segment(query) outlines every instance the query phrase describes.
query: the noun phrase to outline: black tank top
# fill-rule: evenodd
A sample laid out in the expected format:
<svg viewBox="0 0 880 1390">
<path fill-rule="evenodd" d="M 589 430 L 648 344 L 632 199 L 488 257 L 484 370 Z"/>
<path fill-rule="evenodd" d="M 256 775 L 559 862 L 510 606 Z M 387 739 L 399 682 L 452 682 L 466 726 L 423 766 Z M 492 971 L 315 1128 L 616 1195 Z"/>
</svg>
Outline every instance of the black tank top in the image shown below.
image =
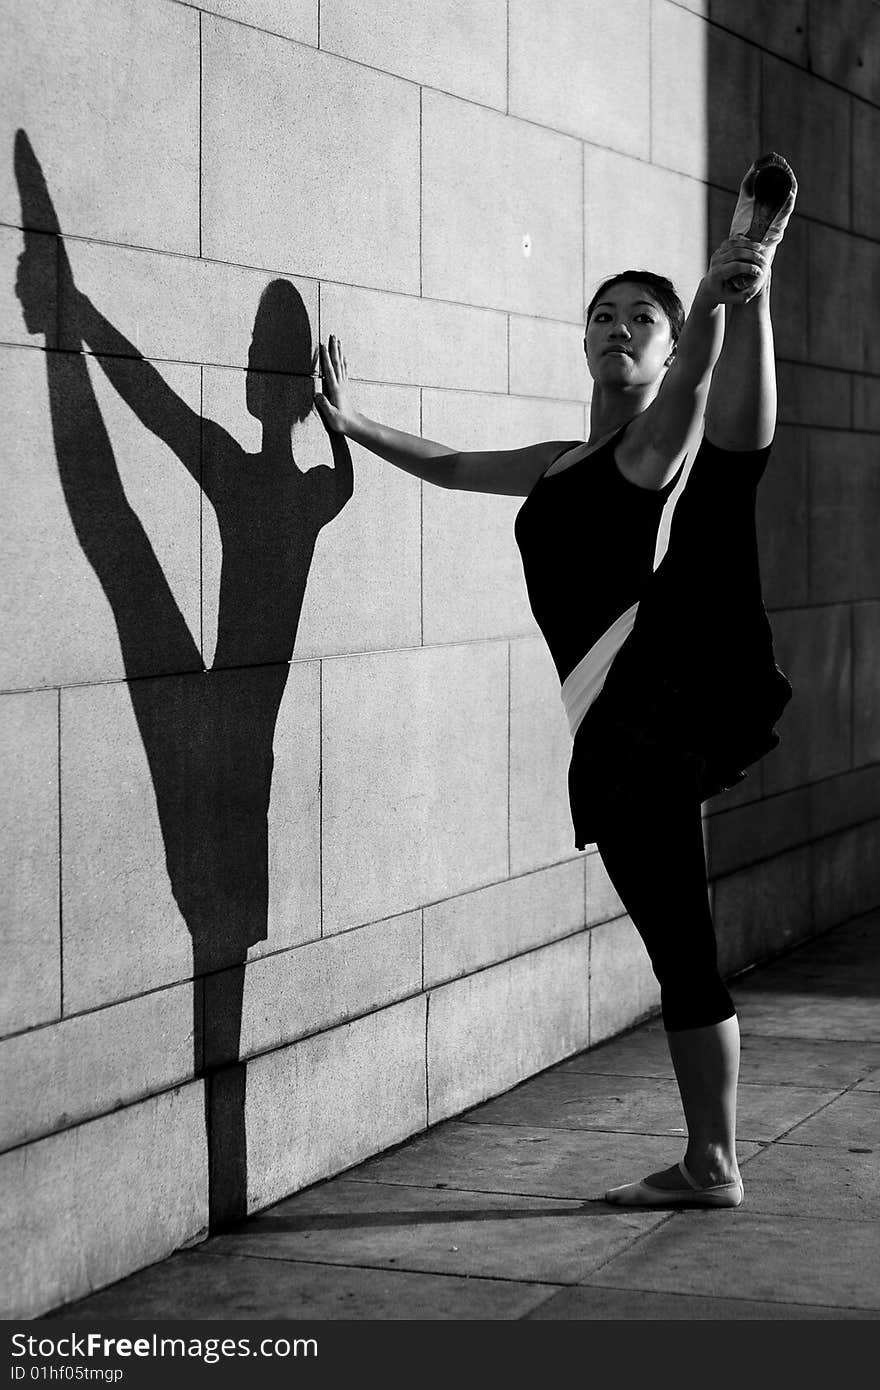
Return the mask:
<svg viewBox="0 0 880 1390">
<path fill-rule="evenodd" d="M 562 682 L 617 618 L 640 599 L 652 574 L 657 535 L 663 509 L 681 472 L 659 491 L 641 487 L 628 480 L 615 463 L 615 450 L 626 428 L 625 424 L 595 451 L 551 476 L 541 475 L 516 515 L 514 534 L 520 551 L 531 609 L 548 646 Z"/>
</svg>

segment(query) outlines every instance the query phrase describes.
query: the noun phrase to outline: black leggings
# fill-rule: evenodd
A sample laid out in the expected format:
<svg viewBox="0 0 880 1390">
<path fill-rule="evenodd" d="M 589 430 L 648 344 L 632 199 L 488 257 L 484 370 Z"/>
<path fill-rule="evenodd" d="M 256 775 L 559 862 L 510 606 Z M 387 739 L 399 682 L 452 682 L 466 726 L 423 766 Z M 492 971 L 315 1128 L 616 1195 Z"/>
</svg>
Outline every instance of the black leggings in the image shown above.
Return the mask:
<svg viewBox="0 0 880 1390">
<path fill-rule="evenodd" d="M 710 1026 L 735 1015 L 733 1002 L 718 972 L 716 938 L 709 904 L 699 802 L 737 781 L 739 772 L 778 743 L 773 727 L 792 690 L 773 661 L 772 636 L 762 603 L 755 521 L 755 494 L 771 449 L 728 453 L 704 439 L 673 517 L 667 554 L 643 592 L 634 630 L 614 659 L 604 686 L 576 734 L 568 783 L 577 848 L 594 840 L 611 879 L 646 946 L 660 987 L 663 1021 L 668 1031 Z"/>
<path fill-rule="evenodd" d="M 684 1030 L 716 1024 L 735 1015 L 734 1004 L 718 972 L 716 938 L 709 903 L 700 809 L 691 781 L 673 779 L 662 785 L 644 785 L 625 807 L 605 808 L 596 842 L 606 870 L 644 942 L 660 985 L 663 1023 L 667 1031 Z"/>
</svg>

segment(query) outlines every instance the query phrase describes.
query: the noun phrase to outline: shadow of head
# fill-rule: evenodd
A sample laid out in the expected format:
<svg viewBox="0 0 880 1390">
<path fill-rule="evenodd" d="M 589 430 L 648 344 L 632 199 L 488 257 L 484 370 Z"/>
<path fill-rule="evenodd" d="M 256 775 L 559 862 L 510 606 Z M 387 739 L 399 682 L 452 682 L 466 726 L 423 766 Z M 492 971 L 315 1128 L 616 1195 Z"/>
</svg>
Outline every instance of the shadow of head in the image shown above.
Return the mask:
<svg viewBox="0 0 880 1390">
<path fill-rule="evenodd" d="M 254 323 L 246 379 L 246 402 L 249 413 L 264 424 L 296 423 L 304 420 L 311 410 L 314 397 L 314 383 L 311 375 L 312 357 L 312 335 L 306 307 L 296 288 L 287 280 L 276 280 L 269 283 L 262 293 Z"/>
</svg>

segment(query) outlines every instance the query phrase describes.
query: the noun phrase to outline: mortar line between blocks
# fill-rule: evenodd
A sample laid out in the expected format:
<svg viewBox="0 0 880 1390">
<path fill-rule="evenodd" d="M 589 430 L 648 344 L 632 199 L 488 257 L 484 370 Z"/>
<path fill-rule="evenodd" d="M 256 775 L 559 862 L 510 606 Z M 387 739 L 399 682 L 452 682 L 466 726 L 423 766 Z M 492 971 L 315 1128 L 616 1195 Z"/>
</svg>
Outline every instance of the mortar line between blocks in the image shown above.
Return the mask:
<svg viewBox="0 0 880 1390">
<path fill-rule="evenodd" d="M 199 43 L 198 134 L 198 237 L 199 255 L 201 259 L 203 247 L 203 212 L 202 201 L 203 179 L 203 107 L 204 103 L 203 84 L 203 12 L 199 9 L 198 32 Z"/>
<path fill-rule="evenodd" d="M 730 27 L 717 19 L 701 15 L 704 23 L 790 68 L 875 110 L 880 109 L 880 103 L 812 68 L 809 54 L 804 65 L 782 51 L 765 47 L 761 41 Z M 210 17 L 220 19 L 224 24 L 256 32 L 306 51 L 319 51 L 325 56 L 411 86 L 418 85 L 416 79 L 389 71 L 363 59 L 325 49 L 309 40 L 295 37 L 247 20 L 237 19 L 225 14 L 219 15 L 206 11 Z M 512 114 L 514 119 L 562 135 L 571 135 L 572 131 L 545 124 L 538 120 L 515 113 L 471 96 L 463 96 L 460 92 L 426 82 L 422 85 L 427 89 L 497 115 Z M 696 13 L 687 0 L 667 0 L 671 4 L 691 14 Z M 602 147 L 631 158 L 642 158 L 622 149 L 606 145 Z M 195 0 L 170 0 L 191 8 L 199 8 Z M 877 5 L 880 0 L 871 0 Z"/>
<path fill-rule="evenodd" d="M 319 723 L 318 736 L 318 752 L 319 756 L 318 777 L 318 794 L 319 850 L 319 917 L 320 939 L 324 937 L 323 861 L 324 820 L 323 757 L 323 661 L 319 659 L 318 666 L 319 695 L 318 704 Z"/>
<path fill-rule="evenodd" d="M 581 141 L 581 195 L 580 204 L 582 231 L 581 242 L 581 264 L 580 269 L 581 283 L 580 304 L 580 324 L 584 325 L 587 290 L 587 251 L 588 237 L 586 197 L 587 193 L 587 145 Z"/>
<path fill-rule="evenodd" d="M 814 352 L 814 320 L 813 297 L 810 272 L 812 262 L 813 240 L 813 230 L 808 220 L 805 227 L 806 245 L 807 287 L 806 322 L 807 333 L 806 350 L 806 360 L 812 364 Z"/>
<path fill-rule="evenodd" d="M 859 432 L 856 423 L 856 396 L 857 374 L 854 372 L 848 373 L 849 381 L 849 429 L 854 432 Z"/>
<path fill-rule="evenodd" d="M 849 109 L 849 227 L 854 230 L 855 226 L 855 165 L 856 161 L 855 152 L 855 101 L 851 94 L 848 105 Z"/>
<path fill-rule="evenodd" d="M 207 265 L 314 282 L 321 278 L 318 274 L 275 264 L 257 264 L 160 246 L 120 241 L 111 238 L 65 232 L 61 239 L 67 243 L 186 261 L 201 262 Z M 474 303 L 440 294 L 421 295 L 414 289 L 403 289 L 324 276 L 325 283 L 348 289 L 402 298 L 425 299 L 430 303 L 458 307 L 483 313 L 500 315 L 508 312 L 518 317 L 544 322 L 582 326 L 581 307 L 576 315 L 536 314 L 523 307 L 510 308 L 506 305 Z M 880 238 L 814 215 L 799 214 L 802 224 L 821 227 L 875 247 L 880 245 Z M 777 360 L 839 372 L 853 372 L 876 379 L 880 374 L 861 361 L 856 367 L 817 359 L 779 356 Z M 716 190 L 733 195 L 737 191 L 726 185 L 695 177 L 656 163 L 652 167 L 700 185 L 705 190 Z M 608 153 L 607 148 L 582 137 L 569 136 L 585 149 L 595 149 Z M 20 223 L 0 218 L 0 230 L 22 232 L 26 230 Z M 638 156 L 610 151 L 637 164 L 648 166 L 648 162 Z M 7 345 L 29 347 L 39 351 L 50 350 L 14 340 L 5 340 Z M 206 365 L 240 365 L 220 362 Z M 32 235 L 51 236 L 49 232 Z"/>
<path fill-rule="evenodd" d="M 592 947 L 593 933 L 592 929 L 588 929 L 588 951 L 587 974 L 588 1012 L 587 1026 L 588 1050 L 594 1046 L 593 1037 L 593 992 L 592 969 Z M 586 868 L 585 870 L 585 903 L 586 901 Z M 586 907 L 585 909 L 585 921 L 586 919 Z"/>
<path fill-rule="evenodd" d="M 62 1020 L 64 1016 L 64 949 L 63 904 L 62 849 L 62 788 L 61 777 L 62 773 L 61 758 L 61 687 L 57 689 L 56 710 L 57 807 L 58 821 L 58 863 L 57 867 L 58 885 L 58 919 L 59 945 L 59 1012 Z"/>
<path fill-rule="evenodd" d="M 849 735 L 849 759 L 851 768 L 855 763 L 855 743 L 856 703 L 855 695 L 856 687 L 856 602 L 849 602 L 849 635 L 850 657 L 849 721 L 850 725 Z"/>
<path fill-rule="evenodd" d="M 512 871 L 511 840 L 511 727 L 512 682 L 511 678 L 512 662 L 512 643 L 508 641 L 507 662 L 507 878 L 510 879 Z"/>
<path fill-rule="evenodd" d="M 811 436 L 811 432 L 807 431 L 805 440 L 806 452 L 805 487 L 806 518 L 805 535 L 806 589 L 807 606 L 813 606 L 813 587 L 811 567 L 812 557 L 812 546 L 811 542 L 813 526 L 812 509 L 812 489 L 813 455 Z M 811 297 L 808 291 L 808 340 L 810 335 L 810 326 L 809 321 L 810 311 L 809 306 Z M 763 763 L 761 769 L 763 777 Z"/>
<path fill-rule="evenodd" d="M 75 1018 L 86 1018 L 124 1005 L 138 1003 L 150 995 L 156 995 L 194 985 L 197 981 L 226 973 L 232 967 L 227 966 L 208 971 L 202 976 L 188 976 L 144 989 L 137 993 L 112 998 L 91 1006 L 78 1008 L 65 1018 L 65 1022 Z M 421 993 L 419 987 L 384 1004 L 371 1006 L 362 1013 L 356 1013 L 347 1018 L 324 1024 L 304 1033 L 298 1033 L 248 1054 L 248 1058 L 263 1055 L 310 1037 L 315 1037 L 347 1022 L 390 1008 Z M 317 945 L 323 940 L 331 940 L 392 919 L 377 919 L 372 923 L 365 923 L 339 931 L 331 931 L 296 945 L 269 952 L 254 959 L 248 966 L 261 966 L 266 962 Z M 523 948 L 516 956 L 507 959 L 518 959 L 572 939 L 584 930 L 578 927 L 567 931 L 561 936 Z M 3 1041 L 57 1027 L 59 1019 L 53 1019 L 14 1030 L 4 1036 Z M 466 977 L 444 977 L 436 982 L 437 987 L 487 971 L 507 962 L 503 959 L 489 961 L 474 967 Z"/>
<path fill-rule="evenodd" d="M 654 0 L 649 0 L 648 17 L 648 134 L 648 163 L 653 162 L 653 41 L 654 19 Z"/>
<path fill-rule="evenodd" d="M 419 296 L 421 299 L 423 292 L 423 206 L 424 202 L 423 181 L 423 88 L 419 86 L 419 110 L 418 151 L 419 160 L 418 171 L 419 193 Z"/>
<path fill-rule="evenodd" d="M 429 1067 L 429 1019 L 431 996 L 430 990 L 426 995 L 425 1024 L 425 1119 L 426 1127 L 430 1126 L 431 1121 L 430 1112 L 430 1090 Z"/>
<path fill-rule="evenodd" d="M 420 478 L 419 483 L 419 621 L 420 629 L 419 644 L 423 649 L 425 644 L 424 631 L 424 486 L 424 480 Z M 424 389 L 419 387 L 419 436 L 424 439 L 423 409 Z"/>
<path fill-rule="evenodd" d="M 510 110 L 510 0 L 506 0 L 506 71 L 505 94 L 505 114 L 509 114 Z"/>
<path fill-rule="evenodd" d="M 758 78 L 757 111 L 759 146 L 761 150 L 765 149 L 764 139 L 765 119 L 765 110 L 764 91 L 767 50 L 760 47 L 757 62 Z"/>
<path fill-rule="evenodd" d="M 511 322 L 511 315 L 509 312 L 506 316 L 507 366 L 507 379 L 506 386 L 507 394 L 510 394 L 511 375 L 510 366 L 510 344 Z"/>
<path fill-rule="evenodd" d="M 205 658 L 205 643 L 204 622 L 205 600 L 204 551 L 204 377 L 205 367 L 200 365 L 199 372 L 199 511 L 198 517 L 199 531 L 199 646 L 203 667 L 207 669 Z"/>
</svg>

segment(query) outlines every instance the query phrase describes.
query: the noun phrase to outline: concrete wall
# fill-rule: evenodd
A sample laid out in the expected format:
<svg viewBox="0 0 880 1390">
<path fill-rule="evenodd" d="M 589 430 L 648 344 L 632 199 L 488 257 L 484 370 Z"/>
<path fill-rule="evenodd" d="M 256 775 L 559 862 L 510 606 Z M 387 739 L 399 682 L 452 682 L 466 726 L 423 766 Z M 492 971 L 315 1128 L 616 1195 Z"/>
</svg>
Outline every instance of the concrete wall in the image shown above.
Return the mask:
<svg viewBox="0 0 880 1390">
<path fill-rule="evenodd" d="M 34 1315 L 160 1257 L 220 1222 L 341 1169 L 628 1025 L 658 1004 L 646 956 L 594 853 L 575 854 L 565 797 L 568 737 L 553 671 L 530 617 L 511 531 L 517 501 L 431 490 L 354 447 L 350 480 L 309 407 L 311 347 L 331 331 L 343 337 L 361 408 L 386 422 L 463 448 L 584 437 L 589 391 L 580 351 L 583 304 L 602 275 L 633 262 L 670 274 L 691 294 L 748 159 L 764 144 L 781 146 L 802 174 L 801 211 L 776 264 L 783 429 L 761 501 L 765 578 L 781 658 L 798 688 L 780 750 L 706 821 L 725 965 L 735 969 L 880 901 L 880 701 L 874 674 L 880 634 L 880 581 L 875 556 L 878 349 L 868 327 L 880 232 L 871 158 L 880 82 L 874 5 L 807 5 L 687 4 L 663 0 L 382 0 L 211 0 L 3 0 L 0 43 L 10 75 L 0 93 L 0 320 L 5 458 L 0 743 L 4 768 L 1 1201 L 5 1315 Z M 277 442 L 261 452 L 260 422 L 295 414 L 292 463 Z"/>
</svg>

